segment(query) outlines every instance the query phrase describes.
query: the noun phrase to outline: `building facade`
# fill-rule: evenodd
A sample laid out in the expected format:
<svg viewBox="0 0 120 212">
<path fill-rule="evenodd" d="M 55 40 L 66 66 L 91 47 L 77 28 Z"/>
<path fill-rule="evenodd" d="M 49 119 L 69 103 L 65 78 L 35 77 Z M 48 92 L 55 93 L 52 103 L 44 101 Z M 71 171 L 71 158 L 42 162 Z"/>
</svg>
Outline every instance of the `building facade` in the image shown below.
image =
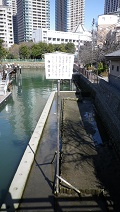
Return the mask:
<svg viewBox="0 0 120 212">
<path fill-rule="evenodd" d="M 75 51 L 76 56 L 79 50 L 80 44 L 82 47 L 86 41 L 91 42 L 92 42 L 92 37 L 91 33 L 87 31 L 83 28 L 81 27 L 79 32 L 74 33 L 70 32 L 66 32 L 50 30 L 46 29 L 40 28 L 34 31 L 33 34 L 32 38 L 33 42 L 37 43 L 40 42 L 44 42 L 48 44 L 66 44 L 70 42 L 74 44 L 75 45 L 76 53 Z"/>
<path fill-rule="evenodd" d="M 17 4 L 16 0 L 4 0 L 4 5 L 8 6 L 12 8 L 13 16 L 13 27 L 14 39 L 14 43 L 17 44 L 18 44 L 18 33 L 17 18 Z"/>
<path fill-rule="evenodd" d="M 85 4 L 85 0 L 56 0 L 55 3 L 55 30 L 58 31 L 62 31 L 75 32 L 76 27 L 80 24 L 84 25 L 84 16 Z"/>
<path fill-rule="evenodd" d="M 0 18 L 1 16 L 0 21 L 0 40 L 1 38 L 4 42 L 3 44 L 5 48 L 8 48 L 12 46 L 14 42 L 13 39 L 13 24 L 12 17 L 13 15 L 11 7 L 0 5 Z"/>
<path fill-rule="evenodd" d="M 66 32 L 67 30 L 67 0 L 55 0 L 55 30 L 58 31 L 62 31 Z"/>
<path fill-rule="evenodd" d="M 120 50 L 116 50 L 118 51 L 115 51 L 109 54 L 105 55 L 107 61 L 108 60 L 109 62 L 109 83 L 115 87 L 119 90 L 120 90 Z"/>
<path fill-rule="evenodd" d="M 109 41 L 110 43 L 111 38 L 112 37 L 108 35 L 114 32 L 112 31 L 116 30 L 115 29 L 118 22 L 119 18 L 116 14 L 109 14 L 105 15 L 101 15 L 98 17 L 98 21 L 97 36 L 97 45 L 102 46 L 103 46 L 103 44 L 107 41 Z"/>
<path fill-rule="evenodd" d="M 13 15 L 16 15 L 17 11 L 17 7 L 16 0 L 4 0 L 4 5 L 11 7 L 13 12 Z"/>
<path fill-rule="evenodd" d="M 4 5 L 4 0 L 0 0 L 0 5 Z"/>
<path fill-rule="evenodd" d="M 84 24 L 84 18 L 85 4 L 85 0 L 68 0 L 67 7 L 68 8 L 67 11 L 67 31 L 75 32 L 75 31 L 79 24 L 85 25 Z"/>
<path fill-rule="evenodd" d="M 116 12 L 120 7 L 120 0 L 105 0 L 104 10 L 104 14 L 108 14 L 114 12 Z"/>
<path fill-rule="evenodd" d="M 45 0 L 41 1 L 37 0 L 24 0 L 26 1 L 21 0 L 17 0 L 17 12 L 18 30 L 18 37 L 19 43 L 22 42 L 30 41 L 32 38 L 32 32 L 38 28 L 45 28 L 50 29 L 50 0 Z"/>
</svg>

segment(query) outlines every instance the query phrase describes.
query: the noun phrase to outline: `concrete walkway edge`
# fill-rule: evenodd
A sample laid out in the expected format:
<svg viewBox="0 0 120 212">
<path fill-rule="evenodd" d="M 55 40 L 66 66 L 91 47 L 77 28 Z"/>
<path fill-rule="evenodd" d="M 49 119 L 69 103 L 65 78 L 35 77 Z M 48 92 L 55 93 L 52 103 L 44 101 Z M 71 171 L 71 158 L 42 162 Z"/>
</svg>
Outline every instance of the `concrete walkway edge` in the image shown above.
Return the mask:
<svg viewBox="0 0 120 212">
<path fill-rule="evenodd" d="M 10 97 L 12 93 L 10 92 L 6 92 L 6 95 L 0 95 L 0 106 Z"/>
<path fill-rule="evenodd" d="M 17 209 L 24 190 L 31 167 L 33 163 L 35 154 L 37 150 L 38 145 L 46 122 L 50 110 L 55 94 L 55 92 L 52 92 L 45 106 L 38 122 L 35 129 L 29 142 L 22 158 L 19 165 L 11 184 L 7 195 L 5 201 L 2 206 L 1 209 L 3 209 L 4 212 L 5 210 L 6 209 L 8 210 L 6 211 L 11 211 L 12 208 Z"/>
</svg>

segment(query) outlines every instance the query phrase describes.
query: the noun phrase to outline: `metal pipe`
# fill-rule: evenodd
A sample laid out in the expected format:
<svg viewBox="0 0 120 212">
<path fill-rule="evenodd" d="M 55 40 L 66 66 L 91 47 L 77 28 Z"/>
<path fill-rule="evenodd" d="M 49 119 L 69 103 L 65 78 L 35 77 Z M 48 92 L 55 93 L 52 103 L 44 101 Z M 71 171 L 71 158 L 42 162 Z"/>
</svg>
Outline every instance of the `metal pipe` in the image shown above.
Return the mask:
<svg viewBox="0 0 120 212">
<path fill-rule="evenodd" d="M 57 95 L 57 165 L 56 176 L 58 175 L 59 177 L 59 138 L 60 140 L 59 135 L 59 129 L 60 125 L 59 127 L 60 115 L 60 80 L 58 80 L 58 86 L 57 90 L 58 88 Z M 58 194 L 59 192 L 59 178 L 56 177 L 56 193 Z"/>
<path fill-rule="evenodd" d="M 77 188 L 73 186 L 61 177 L 57 175 L 56 175 L 58 179 L 59 179 L 69 186 L 71 188 L 76 191 L 76 192 L 80 194 L 81 193 Z"/>
</svg>

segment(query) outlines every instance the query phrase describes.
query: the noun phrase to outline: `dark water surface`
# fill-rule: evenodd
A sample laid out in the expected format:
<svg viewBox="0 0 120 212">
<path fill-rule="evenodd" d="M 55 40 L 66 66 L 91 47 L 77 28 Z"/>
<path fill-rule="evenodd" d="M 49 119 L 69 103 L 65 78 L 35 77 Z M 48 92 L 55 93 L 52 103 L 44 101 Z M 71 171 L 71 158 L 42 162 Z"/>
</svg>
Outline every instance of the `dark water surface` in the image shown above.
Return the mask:
<svg viewBox="0 0 120 212">
<path fill-rule="evenodd" d="M 50 80 L 46 80 L 45 73 L 44 69 L 31 70 L 27 69 L 28 70 L 22 70 L 22 75 L 18 75 L 15 81 L 13 81 L 12 90 L 12 95 L 8 101 L 0 108 L 0 205 L 3 200 L 18 166 L 28 143 L 35 128 L 41 114 L 49 96 L 51 92 L 57 90 L 57 81 Z M 62 89 L 66 90 L 70 90 L 69 83 L 63 85 Z"/>
</svg>

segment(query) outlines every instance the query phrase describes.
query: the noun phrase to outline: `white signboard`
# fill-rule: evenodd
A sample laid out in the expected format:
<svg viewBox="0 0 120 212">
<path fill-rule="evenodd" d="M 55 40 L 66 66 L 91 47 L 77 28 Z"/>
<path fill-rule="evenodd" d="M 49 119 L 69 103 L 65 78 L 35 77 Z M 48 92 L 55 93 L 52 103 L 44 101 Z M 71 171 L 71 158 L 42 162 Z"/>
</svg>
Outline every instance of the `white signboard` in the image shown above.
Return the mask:
<svg viewBox="0 0 120 212">
<path fill-rule="evenodd" d="M 53 53 L 49 53 L 45 54 L 45 65 L 46 79 L 71 79 L 72 77 L 73 71 L 74 55 L 72 54 L 61 52 L 55 52 Z"/>
</svg>

